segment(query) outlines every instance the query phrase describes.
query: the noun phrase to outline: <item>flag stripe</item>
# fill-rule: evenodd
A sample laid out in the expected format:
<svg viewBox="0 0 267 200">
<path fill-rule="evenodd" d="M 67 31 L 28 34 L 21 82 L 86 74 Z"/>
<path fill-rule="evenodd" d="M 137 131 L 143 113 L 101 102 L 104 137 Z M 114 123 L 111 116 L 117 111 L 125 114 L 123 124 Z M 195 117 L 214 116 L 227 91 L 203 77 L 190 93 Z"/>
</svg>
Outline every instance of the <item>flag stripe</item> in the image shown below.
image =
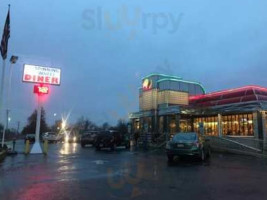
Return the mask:
<svg viewBox="0 0 267 200">
<path fill-rule="evenodd" d="M 0 49 L 3 60 L 5 60 L 7 56 L 8 44 L 8 40 L 10 37 L 10 10 L 8 10 L 8 14 L 7 15 L 5 24 L 2 36 L 1 45 Z"/>
</svg>

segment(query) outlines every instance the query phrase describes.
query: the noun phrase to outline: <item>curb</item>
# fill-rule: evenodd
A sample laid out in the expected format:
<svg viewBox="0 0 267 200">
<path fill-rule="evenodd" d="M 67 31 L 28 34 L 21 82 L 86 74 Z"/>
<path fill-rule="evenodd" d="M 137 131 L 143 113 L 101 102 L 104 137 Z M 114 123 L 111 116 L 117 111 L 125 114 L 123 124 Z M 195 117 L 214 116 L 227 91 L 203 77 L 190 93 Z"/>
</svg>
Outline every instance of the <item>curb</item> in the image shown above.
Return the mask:
<svg viewBox="0 0 267 200">
<path fill-rule="evenodd" d="M 251 156 L 259 158 L 267 158 L 267 155 L 266 155 L 262 153 L 257 153 L 245 151 L 238 150 L 225 148 L 219 147 L 212 147 L 212 151 L 214 152 L 225 153 L 235 154 L 238 155 Z"/>
</svg>

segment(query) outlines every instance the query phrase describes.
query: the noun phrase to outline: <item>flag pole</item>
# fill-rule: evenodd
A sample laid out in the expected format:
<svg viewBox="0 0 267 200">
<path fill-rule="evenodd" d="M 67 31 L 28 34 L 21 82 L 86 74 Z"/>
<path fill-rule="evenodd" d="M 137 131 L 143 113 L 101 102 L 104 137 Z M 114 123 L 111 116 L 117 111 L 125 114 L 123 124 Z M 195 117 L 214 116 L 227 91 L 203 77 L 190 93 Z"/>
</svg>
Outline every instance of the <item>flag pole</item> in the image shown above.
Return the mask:
<svg viewBox="0 0 267 200">
<path fill-rule="evenodd" d="M 6 63 L 4 58 L 2 66 L 1 82 L 0 95 L 1 95 L 0 104 L 0 109 L 2 110 L 3 103 L 4 91 L 5 76 L 5 71 Z"/>
<path fill-rule="evenodd" d="M 6 62 L 4 58 L 3 63 L 2 70 L 1 81 L 0 96 L 1 94 L 0 99 L 0 108 L 1 118 L 4 119 L 4 114 L 3 110 L 4 111 L 3 107 L 4 91 L 5 78 L 5 74 Z M 3 149 L 5 138 L 5 128 L 3 128 L 2 141 L 1 145 Z"/>
<path fill-rule="evenodd" d="M 4 116 L 4 97 L 5 75 L 6 61 L 8 46 L 8 40 L 10 36 L 10 3 L 8 6 L 8 12 L 5 23 L 1 43 L 1 49 L 0 47 L 2 57 L 3 59 L 2 73 L 1 78 L 0 97 L 0 121 L 4 122 L 5 117 Z M 2 137 L 2 147 L 3 149 L 5 138 L 5 131 L 6 125 L 4 125 Z M 7 112 L 7 117 L 8 115 L 8 110 Z M 8 121 L 7 122 L 8 124 Z"/>
</svg>

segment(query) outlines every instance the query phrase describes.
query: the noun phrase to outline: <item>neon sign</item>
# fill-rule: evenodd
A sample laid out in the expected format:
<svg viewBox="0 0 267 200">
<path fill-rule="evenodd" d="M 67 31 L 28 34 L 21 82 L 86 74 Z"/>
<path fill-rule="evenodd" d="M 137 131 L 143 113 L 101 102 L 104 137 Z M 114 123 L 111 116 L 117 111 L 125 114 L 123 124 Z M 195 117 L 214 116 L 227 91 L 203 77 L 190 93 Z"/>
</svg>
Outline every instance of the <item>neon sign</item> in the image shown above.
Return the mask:
<svg viewBox="0 0 267 200">
<path fill-rule="evenodd" d="M 143 90 L 148 90 L 152 89 L 152 80 L 148 79 L 145 79 L 143 82 L 142 86 Z"/>
<path fill-rule="evenodd" d="M 23 77 L 23 82 L 34 83 L 46 84 L 53 85 L 60 85 L 61 75 L 61 69 L 57 68 L 54 68 L 39 66 L 25 64 L 24 66 Z"/>
<path fill-rule="evenodd" d="M 49 92 L 49 87 L 47 86 L 38 85 L 34 85 L 34 93 L 35 93 L 39 95 L 48 94 Z"/>
</svg>

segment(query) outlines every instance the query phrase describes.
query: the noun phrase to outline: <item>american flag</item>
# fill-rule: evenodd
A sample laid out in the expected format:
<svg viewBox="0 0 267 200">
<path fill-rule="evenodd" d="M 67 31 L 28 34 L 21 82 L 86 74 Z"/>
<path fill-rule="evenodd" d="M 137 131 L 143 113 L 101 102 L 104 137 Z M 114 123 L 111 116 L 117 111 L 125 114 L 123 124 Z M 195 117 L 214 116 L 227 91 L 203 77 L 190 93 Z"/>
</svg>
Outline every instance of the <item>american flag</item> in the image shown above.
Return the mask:
<svg viewBox="0 0 267 200">
<path fill-rule="evenodd" d="M 5 24 L 2 37 L 1 45 L 0 49 L 3 60 L 5 60 L 7 57 L 8 44 L 8 40 L 10 37 L 10 9 L 9 7 L 8 13 L 7 15 Z"/>
</svg>

